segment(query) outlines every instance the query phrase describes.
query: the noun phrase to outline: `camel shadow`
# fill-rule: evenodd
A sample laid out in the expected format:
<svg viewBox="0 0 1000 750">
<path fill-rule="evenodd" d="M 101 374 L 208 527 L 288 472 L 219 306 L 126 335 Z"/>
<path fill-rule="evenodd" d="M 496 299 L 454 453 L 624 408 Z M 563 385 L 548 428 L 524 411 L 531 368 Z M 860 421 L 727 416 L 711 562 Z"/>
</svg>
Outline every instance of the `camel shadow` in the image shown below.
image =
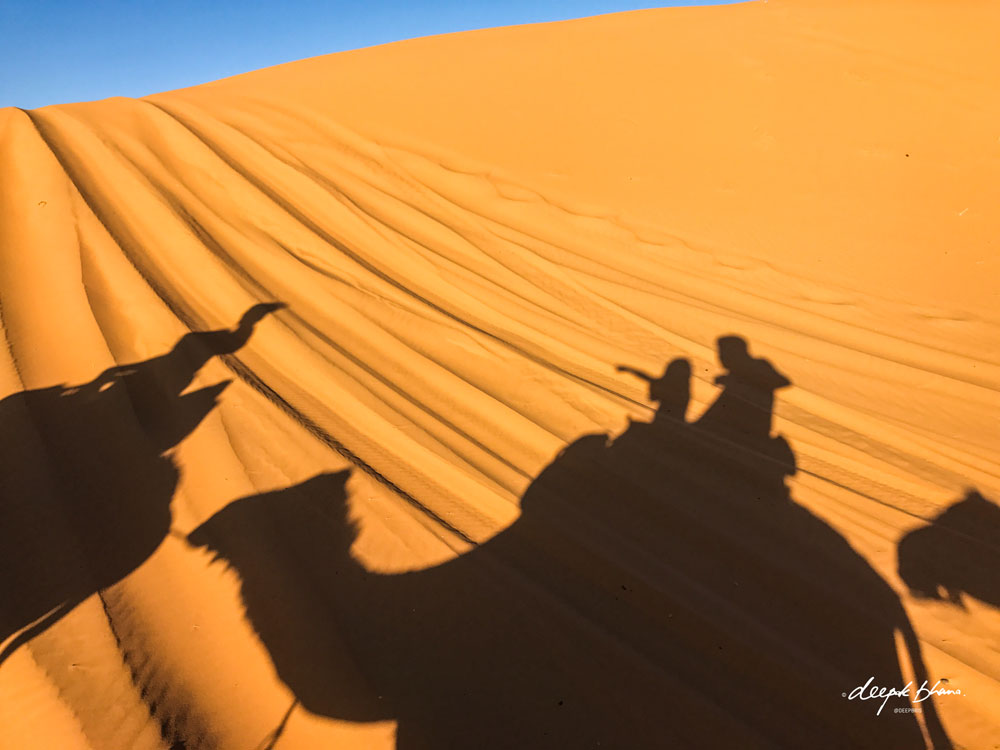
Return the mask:
<svg viewBox="0 0 1000 750">
<path fill-rule="evenodd" d="M 189 535 L 190 544 L 209 550 L 238 573 L 246 613 L 283 680 L 308 711 L 348 721 L 396 720 L 398 748 L 842 748 L 924 748 L 923 732 L 915 714 L 893 712 L 910 702 L 893 698 L 879 714 L 873 702 L 848 699 L 848 692 L 873 677 L 878 686 L 901 688 L 905 683 L 894 641 L 900 635 L 919 682 L 926 674 L 918 642 L 897 594 L 832 527 L 792 500 L 785 480 L 797 470 L 789 442 L 771 431 L 775 392 L 791 383 L 766 360 L 750 356 L 745 340 L 730 335 L 718 341 L 723 391 L 698 421 L 687 422 L 690 364 L 675 359 L 658 378 L 624 367 L 650 383 L 650 397 L 661 405 L 651 422 L 634 422 L 614 441 L 604 434 L 586 435 L 567 447 L 526 489 L 517 522 L 471 552 L 433 568 L 396 575 L 367 571 L 350 553 L 358 531 L 350 519 L 345 482 L 349 473 L 324 474 L 290 488 L 234 501 Z M 950 748 L 932 701 L 925 701 L 923 719 L 935 748 Z"/>
<path fill-rule="evenodd" d="M 184 394 L 210 357 L 234 353 L 246 343 L 259 319 L 283 305 L 261 304 L 248 310 L 234 329 L 188 333 L 168 353 L 145 361 L 109 368 L 88 383 L 72 387 L 58 386 L 19 392 L 0 401 L 0 419 L 4 425 L 0 450 L 0 568 L 4 573 L 0 588 L 0 665 L 18 647 L 56 623 L 86 598 L 122 580 L 153 553 L 170 530 L 170 503 L 180 474 L 169 451 L 189 435 L 216 405 L 229 380 Z"/>
<path fill-rule="evenodd" d="M 1000 609 L 1000 508 L 975 491 L 970 490 L 961 500 L 957 501 L 925 526 L 904 535 L 898 547 L 898 568 L 900 576 L 915 596 L 946 601 L 964 609 L 962 593 Z"/>
</svg>

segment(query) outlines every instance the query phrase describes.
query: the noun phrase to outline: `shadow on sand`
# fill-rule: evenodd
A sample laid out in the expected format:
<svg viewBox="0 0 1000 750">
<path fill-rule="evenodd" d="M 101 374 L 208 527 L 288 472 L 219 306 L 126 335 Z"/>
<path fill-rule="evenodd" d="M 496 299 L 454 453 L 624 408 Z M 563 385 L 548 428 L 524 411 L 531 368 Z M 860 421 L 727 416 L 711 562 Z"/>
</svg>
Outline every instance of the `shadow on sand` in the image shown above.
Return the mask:
<svg viewBox="0 0 1000 750">
<path fill-rule="evenodd" d="M 925 745 L 918 718 L 893 709 L 911 706 L 905 698 L 891 699 L 877 716 L 880 701 L 849 700 L 846 694 L 872 677 L 878 686 L 901 688 L 905 683 L 894 641 L 900 635 L 919 682 L 926 677 L 918 641 L 896 593 L 835 530 L 792 499 L 784 481 L 797 470 L 789 443 L 771 433 L 774 392 L 791 383 L 766 360 L 751 356 L 742 338 L 719 339 L 723 391 L 698 421 L 687 423 L 690 364 L 677 359 L 657 378 L 623 367 L 647 380 L 659 409 L 651 423 L 635 422 L 613 442 L 604 434 L 587 435 L 566 448 L 535 480 L 522 498 L 522 514 L 512 526 L 469 553 L 432 569 L 394 575 L 369 572 L 350 555 L 356 531 L 349 518 L 344 473 L 320 475 L 296 487 L 234 501 L 189 536 L 191 544 L 209 549 L 237 571 L 248 617 L 270 653 L 277 671 L 308 711 L 348 721 L 396 719 L 401 750 L 455 748 L 865 748 L 915 750 Z M 922 715 L 936 748 L 950 748 L 932 701 L 925 701 Z"/>
<path fill-rule="evenodd" d="M 946 601 L 964 609 L 962 593 L 1000 609 L 1000 508 L 975 491 L 969 491 L 964 498 L 956 502 L 925 526 L 909 533 L 901 540 L 898 550 L 899 574 L 915 596 Z"/>
<path fill-rule="evenodd" d="M 198 372 L 212 356 L 233 353 L 246 343 L 259 319 L 283 305 L 262 303 L 248 310 L 235 329 L 190 333 L 181 338 L 169 353 L 143 362 L 109 368 L 91 382 L 75 387 L 58 386 L 16 393 L 0 401 L 0 419 L 3 425 L 0 449 L 0 603 L 0 665 L 16 648 L 53 625 L 89 596 L 121 580 L 146 560 L 162 542 L 170 528 L 170 504 L 178 479 L 178 468 L 167 452 L 190 434 L 215 406 L 228 381 L 184 394 Z"/>
</svg>

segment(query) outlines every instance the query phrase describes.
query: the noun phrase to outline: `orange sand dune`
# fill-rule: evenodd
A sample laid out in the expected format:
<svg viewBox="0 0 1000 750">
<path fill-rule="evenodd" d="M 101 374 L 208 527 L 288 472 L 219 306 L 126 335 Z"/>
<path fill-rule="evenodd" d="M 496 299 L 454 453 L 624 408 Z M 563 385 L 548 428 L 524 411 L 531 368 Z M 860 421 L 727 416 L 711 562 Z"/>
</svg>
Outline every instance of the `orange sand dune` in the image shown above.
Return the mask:
<svg viewBox="0 0 1000 750">
<path fill-rule="evenodd" d="M 317 58 L 153 97 L 0 112 L 0 407 L 4 420 L 0 509 L 0 746 L 15 748 L 821 748 L 994 748 L 1000 733 L 1000 443 L 1000 252 L 1000 106 L 995 4 L 771 1 L 724 7 L 659 10 L 431 38 Z M 941 681 L 932 700 L 858 699 L 867 680 L 885 689 Z"/>
</svg>

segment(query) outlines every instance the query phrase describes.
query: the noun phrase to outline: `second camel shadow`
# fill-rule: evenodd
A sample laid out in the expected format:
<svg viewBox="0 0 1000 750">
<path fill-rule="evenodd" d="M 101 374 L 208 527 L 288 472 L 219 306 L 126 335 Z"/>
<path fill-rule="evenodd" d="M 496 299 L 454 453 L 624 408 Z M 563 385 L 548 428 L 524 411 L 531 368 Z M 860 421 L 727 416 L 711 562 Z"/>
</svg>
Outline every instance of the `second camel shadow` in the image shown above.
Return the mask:
<svg viewBox="0 0 1000 750">
<path fill-rule="evenodd" d="M 237 572 L 248 617 L 270 654 L 278 674 L 308 711 L 348 721 L 396 720 L 399 750 L 454 748 L 924 748 L 917 716 L 892 710 L 910 703 L 850 700 L 850 690 L 867 682 L 899 689 L 905 684 L 894 641 L 900 635 L 919 681 L 926 678 L 919 644 L 897 594 L 836 530 L 793 500 L 784 481 L 797 470 L 789 443 L 771 431 L 774 393 L 791 383 L 766 360 L 752 356 L 742 338 L 719 338 L 722 393 L 696 422 L 686 422 L 691 365 L 675 359 L 658 378 L 625 367 L 650 382 L 650 397 L 661 405 L 651 422 L 635 422 L 615 441 L 603 434 L 587 435 L 566 448 L 527 488 L 516 523 L 467 554 L 433 568 L 400 574 L 371 573 L 350 554 L 358 531 L 350 520 L 344 472 L 320 475 L 298 486 L 234 501 L 189 535 L 191 544 L 209 549 Z M 934 748 L 950 747 L 931 700 L 920 705 Z"/>
<path fill-rule="evenodd" d="M 144 361 L 111 367 L 86 384 L 26 390 L 0 400 L 0 559 L 0 666 L 16 649 L 60 620 L 88 597 L 122 580 L 152 555 L 171 529 L 170 505 L 180 473 L 169 451 L 190 434 L 215 407 L 229 380 L 186 393 L 199 371 L 214 356 L 232 354 L 245 345 L 259 320 L 283 304 L 260 304 L 249 309 L 233 329 L 187 333 L 165 354 Z"/>
<path fill-rule="evenodd" d="M 966 609 L 963 594 L 1000 609 L 1000 508 L 975 490 L 969 490 L 963 498 L 950 506 L 924 526 L 905 535 L 898 546 L 898 569 L 900 576 L 917 598 L 936 599 Z"/>
</svg>

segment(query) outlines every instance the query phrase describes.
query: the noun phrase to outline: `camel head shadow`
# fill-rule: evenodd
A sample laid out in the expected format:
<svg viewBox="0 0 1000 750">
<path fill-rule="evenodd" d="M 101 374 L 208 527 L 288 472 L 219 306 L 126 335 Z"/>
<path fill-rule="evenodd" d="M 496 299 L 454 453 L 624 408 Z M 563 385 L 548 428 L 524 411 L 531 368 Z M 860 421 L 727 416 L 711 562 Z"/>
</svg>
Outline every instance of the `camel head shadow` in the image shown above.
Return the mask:
<svg viewBox="0 0 1000 750">
<path fill-rule="evenodd" d="M 308 711 L 349 721 L 377 721 L 391 719 L 337 634 L 341 627 L 337 609 L 346 601 L 358 602 L 368 572 L 350 554 L 359 529 L 350 518 L 346 486 L 351 471 L 323 473 L 295 486 L 232 501 L 186 536 L 189 546 L 205 551 L 239 576 L 241 598 L 249 621 L 266 648 L 280 680 L 295 688 L 296 700 Z"/>
<path fill-rule="evenodd" d="M 294 555 L 312 563 L 318 553 L 328 560 L 333 555 L 347 555 L 358 534 L 357 524 L 349 517 L 346 484 L 350 476 L 350 470 L 319 474 L 297 485 L 233 501 L 200 525 L 186 537 L 192 547 L 205 549 L 217 560 L 222 560 L 235 569 L 241 569 L 243 562 L 241 555 L 244 551 L 256 557 L 258 552 L 241 544 L 241 540 L 261 528 L 271 529 L 273 539 L 295 541 Z"/>
<path fill-rule="evenodd" d="M 973 489 L 954 503 L 926 525 L 905 535 L 898 545 L 898 573 L 915 597 L 943 601 L 964 609 L 963 593 L 1000 609 L 1000 508 Z"/>
</svg>

